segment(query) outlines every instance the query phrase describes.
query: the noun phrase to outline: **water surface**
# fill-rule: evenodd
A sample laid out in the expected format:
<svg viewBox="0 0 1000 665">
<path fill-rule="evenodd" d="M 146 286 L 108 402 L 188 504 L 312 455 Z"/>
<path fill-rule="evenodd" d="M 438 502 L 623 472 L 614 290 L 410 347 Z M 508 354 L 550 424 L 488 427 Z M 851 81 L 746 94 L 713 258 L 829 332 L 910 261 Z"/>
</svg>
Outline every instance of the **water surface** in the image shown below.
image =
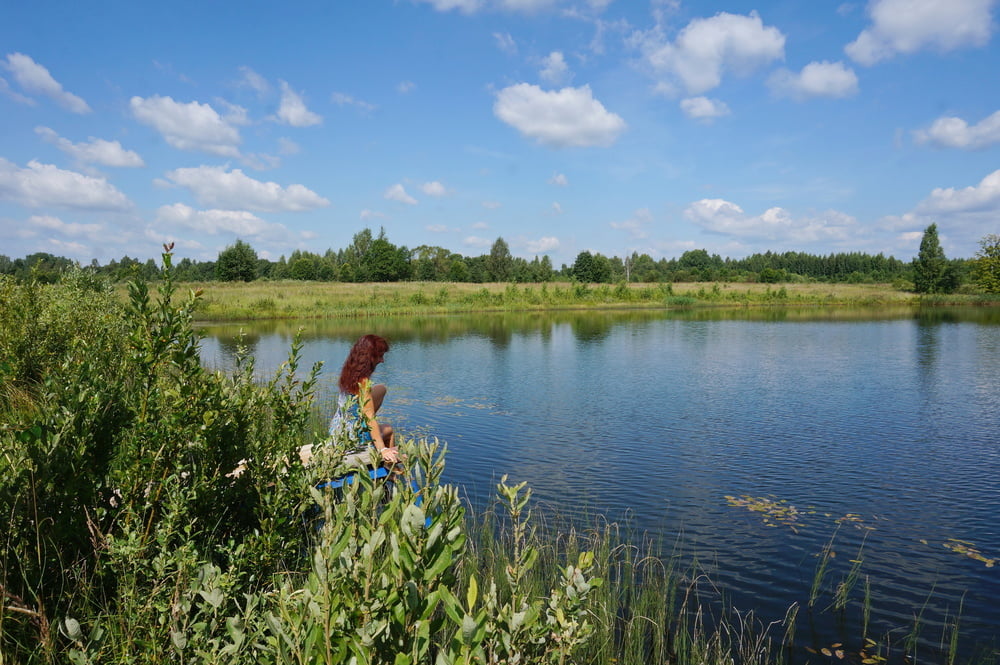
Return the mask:
<svg viewBox="0 0 1000 665">
<path fill-rule="evenodd" d="M 358 335 L 373 331 L 389 338 L 393 347 L 375 377 L 391 387 L 382 417 L 404 431 L 434 435 L 450 444 L 446 480 L 459 484 L 474 505 L 484 505 L 501 475 L 529 482 L 541 508 L 565 515 L 600 514 L 661 538 L 686 561 L 698 561 L 732 607 L 754 610 L 765 621 L 780 619 L 794 602 L 804 606 L 800 621 L 813 619 L 806 643 L 859 642 L 865 576 L 870 584 L 872 615 L 869 634 L 883 642 L 901 642 L 918 624 L 921 652 L 931 654 L 944 643 L 959 611 L 964 653 L 994 646 L 1000 627 L 1000 568 L 955 551 L 964 547 L 986 559 L 1000 559 L 1000 312 L 988 310 L 903 310 L 701 310 L 683 313 L 639 311 L 441 317 L 341 322 L 270 323 L 245 326 L 245 341 L 263 369 L 273 369 L 286 357 L 295 330 L 302 326 L 305 362 L 325 361 L 323 393 L 331 396 L 342 359 Z M 238 326 L 205 328 L 204 358 L 220 367 L 231 363 Z M 861 577 L 842 618 L 827 610 L 837 584 L 844 580 L 853 558 L 862 560 Z M 820 552 L 832 538 L 835 553 L 814 612 L 805 611 Z M 799 517 L 786 524 L 735 504 L 742 496 L 753 505 L 795 506 Z"/>
</svg>

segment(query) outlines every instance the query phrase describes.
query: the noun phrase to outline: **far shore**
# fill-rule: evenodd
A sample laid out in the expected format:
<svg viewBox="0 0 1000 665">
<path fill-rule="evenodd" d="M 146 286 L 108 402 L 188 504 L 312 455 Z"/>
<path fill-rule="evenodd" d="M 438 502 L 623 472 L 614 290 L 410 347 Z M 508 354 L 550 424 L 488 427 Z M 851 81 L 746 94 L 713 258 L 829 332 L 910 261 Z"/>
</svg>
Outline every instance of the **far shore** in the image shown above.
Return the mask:
<svg viewBox="0 0 1000 665">
<path fill-rule="evenodd" d="M 195 319 L 200 322 L 333 318 L 487 312 L 633 308 L 666 309 L 701 307 L 852 306 L 870 307 L 935 305 L 944 306 L 999 306 L 1000 298 L 973 294 L 923 296 L 896 288 L 889 284 L 801 283 L 774 284 L 731 282 L 697 282 L 653 284 L 582 284 L 563 282 L 511 284 L 505 283 L 485 283 L 405 282 L 378 283 L 305 282 L 277 281 L 187 283 L 179 285 L 182 290 L 201 291 L 201 297 L 195 311 Z"/>
</svg>

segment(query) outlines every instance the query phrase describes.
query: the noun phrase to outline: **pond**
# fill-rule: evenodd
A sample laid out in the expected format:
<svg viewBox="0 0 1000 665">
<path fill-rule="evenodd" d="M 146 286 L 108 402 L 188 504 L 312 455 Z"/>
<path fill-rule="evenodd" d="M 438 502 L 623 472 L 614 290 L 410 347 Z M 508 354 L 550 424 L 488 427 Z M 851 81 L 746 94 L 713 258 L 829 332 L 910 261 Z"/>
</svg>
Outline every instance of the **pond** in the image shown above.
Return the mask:
<svg viewBox="0 0 1000 665">
<path fill-rule="evenodd" d="M 800 605 L 798 642 L 817 649 L 833 643 L 860 643 L 863 607 L 871 607 L 868 635 L 893 647 L 916 636 L 911 655 L 938 663 L 957 621 L 964 656 L 994 652 L 1000 627 L 1000 493 L 1000 310 L 913 310 L 818 309 L 576 312 L 243 325 L 244 343 L 268 372 L 285 360 L 295 331 L 302 327 L 305 362 L 325 361 L 322 392 L 330 400 L 344 355 L 358 335 L 373 331 L 388 338 L 393 347 L 374 377 L 390 387 L 382 418 L 401 431 L 438 437 L 449 445 L 446 479 L 459 485 L 474 507 L 484 505 L 501 475 L 529 482 L 540 509 L 568 517 L 601 515 L 665 542 L 665 553 L 697 562 L 731 607 L 753 613 L 765 623 L 782 619 L 791 605 Z M 230 366 L 240 326 L 206 327 L 202 354 L 209 365 Z M 851 581 L 846 612 L 820 611 L 831 606 L 837 584 Z M 807 608 L 819 563 L 829 562 L 813 612 Z"/>
</svg>

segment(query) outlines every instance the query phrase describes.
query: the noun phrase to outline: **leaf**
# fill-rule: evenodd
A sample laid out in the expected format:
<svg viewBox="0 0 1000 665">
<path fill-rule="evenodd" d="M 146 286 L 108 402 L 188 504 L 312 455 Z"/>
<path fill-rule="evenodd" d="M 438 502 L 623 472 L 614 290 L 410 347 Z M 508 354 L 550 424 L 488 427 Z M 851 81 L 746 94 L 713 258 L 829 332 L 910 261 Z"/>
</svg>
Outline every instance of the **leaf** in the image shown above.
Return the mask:
<svg viewBox="0 0 1000 665">
<path fill-rule="evenodd" d="M 823 655 L 830 656 L 832 656 L 832 653 L 829 648 L 823 647 L 820 651 Z"/>
</svg>

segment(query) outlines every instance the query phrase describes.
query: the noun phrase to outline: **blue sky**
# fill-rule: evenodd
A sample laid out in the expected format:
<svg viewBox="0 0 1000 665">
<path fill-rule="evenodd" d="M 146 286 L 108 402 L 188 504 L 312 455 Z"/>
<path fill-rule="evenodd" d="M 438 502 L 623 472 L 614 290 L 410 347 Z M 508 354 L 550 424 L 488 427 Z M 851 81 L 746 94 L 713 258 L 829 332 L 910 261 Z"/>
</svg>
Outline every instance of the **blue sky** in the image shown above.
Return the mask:
<svg viewBox="0 0 1000 665">
<path fill-rule="evenodd" d="M 0 28 L 0 253 L 15 259 L 40 250 L 82 261 L 158 257 L 162 242 L 175 241 L 177 255 L 206 261 L 240 237 L 271 260 L 299 248 L 319 253 L 347 246 L 357 231 L 382 227 L 399 246 L 439 245 L 468 256 L 483 254 L 500 235 L 517 256 L 549 255 L 556 267 L 586 250 L 619 256 L 636 251 L 670 259 L 694 248 L 736 258 L 760 251 L 883 252 L 907 260 L 916 254 L 922 230 L 935 221 L 948 257 L 971 257 L 987 233 L 1000 233 L 1000 46 L 996 35 L 998 0 L 874 0 L 850 3 L 779 0 L 750 3 L 608 0 L 366 0 L 362 2 L 38 2 L 4 3 Z"/>
</svg>

